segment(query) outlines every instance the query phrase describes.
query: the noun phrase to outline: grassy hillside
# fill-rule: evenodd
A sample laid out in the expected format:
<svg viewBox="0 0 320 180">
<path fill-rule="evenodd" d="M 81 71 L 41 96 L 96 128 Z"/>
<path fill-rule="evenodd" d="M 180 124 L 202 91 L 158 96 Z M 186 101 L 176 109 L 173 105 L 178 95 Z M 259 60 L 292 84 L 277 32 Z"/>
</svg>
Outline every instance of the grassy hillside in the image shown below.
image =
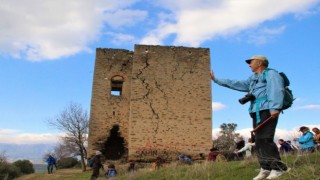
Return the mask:
<svg viewBox="0 0 320 180">
<path fill-rule="evenodd" d="M 215 162 L 211 163 L 207 162 L 199 163 L 195 163 L 191 166 L 185 165 L 178 165 L 175 163 L 170 164 L 163 168 L 158 170 L 150 170 L 149 168 L 141 169 L 134 173 L 128 174 L 125 170 L 125 166 L 117 166 L 117 168 L 119 175 L 116 179 L 125 180 L 129 179 L 132 180 L 148 180 L 152 179 L 163 180 L 175 180 L 179 179 L 188 180 L 205 180 L 209 179 L 222 180 L 231 180 L 229 179 L 246 180 L 251 179 L 258 174 L 259 168 L 256 158 L 252 160 L 248 160 L 227 162 Z M 305 156 L 295 156 L 293 155 L 283 156 L 282 159 L 292 170 L 279 178 L 279 179 L 310 180 L 320 180 L 320 152 Z M 20 178 L 17 180 L 41 180 L 45 179 L 52 180 L 50 179 L 61 180 L 86 180 L 90 179 L 91 170 L 82 174 L 81 169 L 66 169 L 54 172 L 54 174 L 32 174 Z M 101 179 L 104 179 L 101 171 Z"/>
</svg>

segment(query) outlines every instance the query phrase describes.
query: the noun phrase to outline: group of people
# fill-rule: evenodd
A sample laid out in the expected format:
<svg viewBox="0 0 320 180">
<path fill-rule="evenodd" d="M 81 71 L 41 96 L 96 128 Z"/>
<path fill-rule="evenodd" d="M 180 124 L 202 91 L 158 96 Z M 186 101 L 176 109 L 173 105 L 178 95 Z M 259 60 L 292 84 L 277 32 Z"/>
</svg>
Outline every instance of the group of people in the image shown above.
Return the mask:
<svg viewBox="0 0 320 180">
<path fill-rule="evenodd" d="M 96 151 L 96 155 L 95 156 L 91 158 L 92 162 L 91 169 L 92 167 L 92 172 L 90 180 L 95 180 L 99 177 L 100 171 L 101 168 L 104 172 L 103 160 L 104 162 L 102 154 L 100 151 Z M 105 177 L 108 178 L 112 178 L 116 176 L 117 175 L 117 171 L 114 164 L 109 164 L 107 170 L 105 170 Z"/>
<path fill-rule="evenodd" d="M 292 144 L 290 140 L 286 141 L 282 140 L 284 139 L 279 139 L 278 142 L 280 146 L 279 149 L 280 153 L 287 153 L 292 152 L 290 153 L 298 152 L 301 154 L 308 153 L 312 153 L 316 150 L 320 151 L 320 130 L 316 127 L 315 127 L 311 130 L 315 133 L 314 134 L 311 132 L 309 128 L 305 126 L 301 126 L 298 131 L 302 133 L 302 136 L 299 138 L 295 138 L 292 140 L 299 143 L 299 147 L 296 146 Z"/>
</svg>

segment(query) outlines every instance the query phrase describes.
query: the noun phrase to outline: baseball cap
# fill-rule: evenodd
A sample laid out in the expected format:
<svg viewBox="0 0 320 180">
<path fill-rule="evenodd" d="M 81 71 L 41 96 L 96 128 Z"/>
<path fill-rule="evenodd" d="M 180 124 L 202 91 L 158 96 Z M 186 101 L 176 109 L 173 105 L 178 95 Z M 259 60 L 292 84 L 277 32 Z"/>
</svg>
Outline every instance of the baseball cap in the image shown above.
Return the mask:
<svg viewBox="0 0 320 180">
<path fill-rule="evenodd" d="M 100 151 L 96 151 L 96 155 L 101 155 L 102 153 Z"/>
<path fill-rule="evenodd" d="M 250 59 L 244 60 L 247 62 L 245 63 L 251 64 L 249 63 L 253 60 L 257 60 L 264 61 L 268 62 L 268 60 L 265 56 L 261 55 L 256 55 L 252 56 Z"/>
</svg>

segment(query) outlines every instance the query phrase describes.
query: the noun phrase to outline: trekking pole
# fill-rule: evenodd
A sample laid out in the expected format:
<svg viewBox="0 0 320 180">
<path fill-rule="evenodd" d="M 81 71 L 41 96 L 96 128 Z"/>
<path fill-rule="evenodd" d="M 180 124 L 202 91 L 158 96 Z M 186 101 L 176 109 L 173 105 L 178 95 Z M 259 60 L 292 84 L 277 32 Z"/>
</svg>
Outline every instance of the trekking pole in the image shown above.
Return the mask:
<svg viewBox="0 0 320 180">
<path fill-rule="evenodd" d="M 269 118 L 268 118 L 263 122 L 254 128 L 251 132 L 251 133 L 255 132 L 262 126 L 273 118 L 271 115 Z"/>
</svg>

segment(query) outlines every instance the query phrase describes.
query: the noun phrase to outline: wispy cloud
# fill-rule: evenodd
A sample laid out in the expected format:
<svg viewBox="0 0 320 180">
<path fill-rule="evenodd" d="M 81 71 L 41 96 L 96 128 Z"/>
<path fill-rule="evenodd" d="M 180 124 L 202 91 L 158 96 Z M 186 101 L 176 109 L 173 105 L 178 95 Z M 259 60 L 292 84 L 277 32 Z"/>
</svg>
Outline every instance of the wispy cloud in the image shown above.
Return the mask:
<svg viewBox="0 0 320 180">
<path fill-rule="evenodd" d="M 18 132 L 17 130 L 9 129 L 0 129 L 0 134 L 10 134 Z"/>
<path fill-rule="evenodd" d="M 132 43 L 136 41 L 135 37 L 134 36 L 129 34 L 120 33 L 106 32 L 108 33 L 104 33 L 109 36 L 110 36 L 111 42 L 116 45 L 120 45 L 126 43 L 130 43 L 130 42 Z"/>
<path fill-rule="evenodd" d="M 310 104 L 311 105 L 307 105 L 295 107 L 296 110 L 307 109 L 320 109 L 320 105 Z"/>
<path fill-rule="evenodd" d="M 133 25 L 141 22 L 145 20 L 148 15 L 148 12 L 144 10 L 130 10 L 124 9 L 126 10 L 121 9 L 114 12 L 110 12 L 105 14 L 104 17 L 106 21 L 107 24 L 114 28 L 125 27 L 129 27 Z"/>
<path fill-rule="evenodd" d="M 220 102 L 212 102 L 212 110 L 214 111 L 218 111 L 222 109 L 226 108 L 226 106 Z"/>
<path fill-rule="evenodd" d="M 283 24 L 282 26 L 273 28 L 267 28 L 265 27 L 256 31 L 254 32 L 256 33 L 250 33 L 250 35 L 248 35 L 248 42 L 254 44 L 259 45 L 266 44 L 268 42 L 273 40 L 274 38 L 275 37 L 283 32 L 286 28 Z"/>
<path fill-rule="evenodd" d="M 8 129 L 1 129 L 0 132 L 0 143 L 4 143 L 23 144 L 39 144 L 44 143 L 48 144 L 53 143 L 57 143 L 63 134 L 45 133 L 39 133 L 41 134 L 33 133 L 25 133 L 18 130 Z"/>
</svg>

